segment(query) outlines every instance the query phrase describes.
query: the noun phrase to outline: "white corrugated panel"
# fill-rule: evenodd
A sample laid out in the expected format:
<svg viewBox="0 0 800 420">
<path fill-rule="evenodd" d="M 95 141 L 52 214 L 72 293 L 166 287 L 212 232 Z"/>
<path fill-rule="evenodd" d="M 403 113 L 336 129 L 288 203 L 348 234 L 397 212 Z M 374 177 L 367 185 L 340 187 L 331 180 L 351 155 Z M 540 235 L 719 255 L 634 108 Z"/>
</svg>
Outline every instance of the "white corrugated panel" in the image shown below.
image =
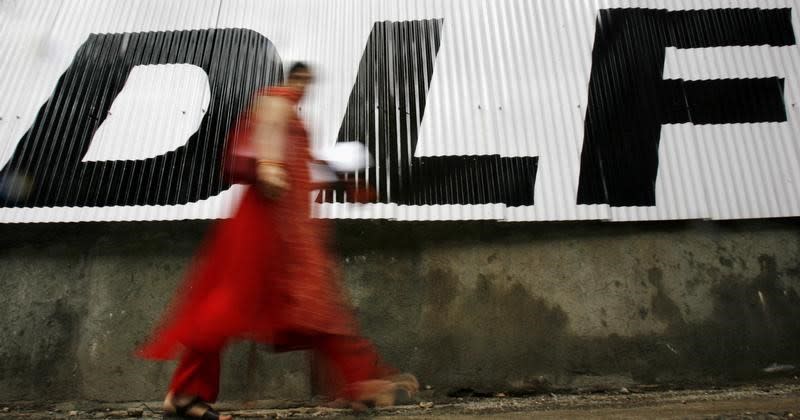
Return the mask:
<svg viewBox="0 0 800 420">
<path fill-rule="evenodd" d="M 229 122 L 241 105 L 244 84 L 259 80 L 249 69 L 242 84 L 224 74 L 226 63 L 253 53 L 260 39 L 268 39 L 284 66 L 298 59 L 313 64 L 319 81 L 300 106 L 316 148 L 342 141 L 363 141 L 376 156 L 376 167 L 358 182 L 375 186 L 379 203 L 349 204 L 330 191 L 314 209 L 315 217 L 411 220 L 503 220 L 507 221 L 723 219 L 800 216 L 800 110 L 800 52 L 796 43 L 799 1 L 783 0 L 579 1 L 523 0 L 241 0 L 35 1 L 0 3 L 0 162 L 30 169 L 38 146 L 21 142 L 41 111 L 54 114 L 69 98 L 48 99 L 75 58 L 92 34 L 96 43 L 122 43 L 119 54 L 152 55 L 128 73 L 112 66 L 126 85 L 115 97 L 94 102 L 111 110 L 95 122 L 71 119 L 68 112 L 31 136 L 71 136 L 92 131 L 81 162 L 112 162 L 69 175 L 99 180 L 52 182 L 41 195 L 53 194 L 57 199 L 36 198 L 31 205 L 0 207 L 0 222 L 113 220 L 162 220 L 216 218 L 229 215 L 242 189 L 227 190 L 202 177 L 219 170 L 218 154 L 228 126 L 208 120 Z M 662 81 L 629 92 L 646 72 L 650 51 L 642 51 L 626 68 L 626 34 L 619 28 L 597 26 L 612 8 L 616 20 L 627 19 L 647 36 L 665 41 Z M 704 103 L 702 93 L 723 85 L 741 90 L 776 89 L 780 83 L 786 121 L 763 110 L 775 109 L 775 103 Z M 648 108 L 617 108 L 623 103 L 662 107 L 657 148 L 631 142 L 630 131 L 652 129 Z M 132 183 L 120 174 L 183 148 L 188 151 L 168 158 Z M 65 81 L 88 91 L 112 89 L 104 74 Z M 779 9 L 791 9 L 792 42 L 787 41 Z M 77 199 L 57 189 L 62 185 L 78 185 Z M 170 186 L 160 181 L 180 177 L 198 177 Z M 645 101 L 652 95 L 664 95 L 664 103 Z M 713 107 L 728 107 L 730 115 L 718 115 Z M 109 189 L 82 193 L 82 185 Z M 195 64 L 181 63 L 182 57 L 195 54 Z M 698 11 L 722 10 L 726 13 L 700 15 Z M 656 176 L 643 175 L 657 162 Z M 112 60 L 102 54 L 91 57 L 99 61 Z M 106 186 L 118 177 L 123 186 Z M 619 121 L 630 127 L 606 127 Z M 775 99 L 767 94 L 752 101 Z M 41 162 L 58 162 L 52 155 Z"/>
<path fill-rule="evenodd" d="M 70 62 L 71 58 L 68 53 L 62 53 L 60 42 L 51 36 L 51 31 L 63 5 L 63 1 L 40 0 L 27 2 L 8 2 L 2 4 L 0 32 L 0 89 L 2 93 L 0 100 L 0 165 L 4 166 L 13 153 L 17 141 L 32 123 L 37 111 L 52 90 L 58 76 Z"/>
<path fill-rule="evenodd" d="M 2 136 L 3 166 L 11 156 L 18 142 L 34 121 L 38 111 L 52 93 L 60 77 L 71 63 L 76 52 L 91 34 L 180 30 L 214 27 L 219 7 L 219 0 L 184 0 L 174 1 L 146 0 L 133 3 L 121 0 L 97 0 L 56 2 L 48 0 L 9 3 L 24 11 L 19 18 L 21 27 L 42 28 L 36 35 L 37 48 L 27 48 L 23 51 L 36 53 L 28 60 L 18 60 L 8 56 L 8 67 L 3 66 L 2 75 L 18 73 L 14 78 L 3 77 L 0 83 L 12 85 L 22 94 L 11 96 L 24 105 L 10 104 L 20 114 L 22 123 L 9 135 Z M 170 220 L 218 217 L 222 208 L 218 201 L 229 202 L 232 194 L 225 194 L 211 199 L 183 206 L 107 206 L 8 208 L 0 208 L 0 220 L 11 222 L 50 222 L 138 220 Z M 102 126 L 126 137 L 113 139 L 113 145 L 104 152 L 126 156 L 137 156 L 142 148 L 157 149 L 176 141 L 170 135 L 184 126 L 176 115 L 161 114 L 162 118 L 146 121 L 136 118 L 147 103 L 135 102 L 130 104 L 120 103 L 120 113 L 129 115 L 118 119 L 106 119 Z M 166 72 L 162 77 L 148 78 L 153 92 L 183 97 L 185 102 L 200 102 L 195 96 L 204 94 L 202 90 L 184 89 L 186 80 L 175 72 Z M 16 39 L 2 36 L 0 45 L 14 44 Z M 74 82 L 91 85 L 93 80 L 82 80 Z M 102 139 L 91 146 L 103 148 Z M 5 98 L 0 107 L 10 106 Z M 176 140 L 183 144 L 184 138 Z M 154 137 L 153 132 L 162 133 Z"/>
</svg>

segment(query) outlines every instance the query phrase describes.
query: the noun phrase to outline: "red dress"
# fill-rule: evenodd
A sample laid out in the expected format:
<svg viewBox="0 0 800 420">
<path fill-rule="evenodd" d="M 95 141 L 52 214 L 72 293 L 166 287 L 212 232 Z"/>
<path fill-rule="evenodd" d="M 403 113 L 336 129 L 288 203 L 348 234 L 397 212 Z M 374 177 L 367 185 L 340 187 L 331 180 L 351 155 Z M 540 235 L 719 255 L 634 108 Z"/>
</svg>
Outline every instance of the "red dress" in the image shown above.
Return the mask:
<svg viewBox="0 0 800 420">
<path fill-rule="evenodd" d="M 251 339 L 272 345 L 279 351 L 309 348 L 321 349 L 338 367 L 345 383 L 377 377 L 389 371 L 381 367 L 371 344 L 358 336 L 355 318 L 349 306 L 327 248 L 328 230 L 326 221 L 310 217 L 312 185 L 308 165 L 311 158 L 307 133 L 296 113 L 289 122 L 284 162 L 291 188 L 277 200 L 266 199 L 256 188 L 249 187 L 233 217 L 219 222 L 208 237 L 193 268 L 153 337 L 139 351 L 139 355 L 153 359 L 173 359 L 185 350 L 202 353 L 217 354 L 230 339 Z M 355 358 L 343 355 L 344 348 L 325 337 L 347 338 L 350 348 L 354 342 L 360 342 L 360 355 Z M 295 104 L 299 98 L 292 90 L 285 88 L 271 88 L 260 93 L 285 97 Z M 211 401 L 216 397 L 214 393 L 204 398 Z M 344 357 L 349 357 L 347 362 L 336 362 Z M 354 369 L 361 373 L 351 374 Z"/>
</svg>

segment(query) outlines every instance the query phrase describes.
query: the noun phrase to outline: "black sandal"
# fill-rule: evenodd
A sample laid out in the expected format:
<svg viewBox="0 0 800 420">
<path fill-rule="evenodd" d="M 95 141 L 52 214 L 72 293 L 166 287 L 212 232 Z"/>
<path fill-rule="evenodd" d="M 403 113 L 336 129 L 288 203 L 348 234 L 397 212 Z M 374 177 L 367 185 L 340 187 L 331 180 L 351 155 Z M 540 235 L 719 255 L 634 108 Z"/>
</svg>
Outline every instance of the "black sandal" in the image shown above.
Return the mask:
<svg viewBox="0 0 800 420">
<path fill-rule="evenodd" d="M 219 420 L 220 414 L 209 405 L 203 401 L 198 397 L 196 397 L 185 405 L 179 406 L 175 405 L 175 413 L 165 413 L 163 419 L 188 419 L 211 420 Z M 193 416 L 188 414 L 189 410 L 196 407 L 206 408 L 206 410 L 201 417 Z"/>
</svg>

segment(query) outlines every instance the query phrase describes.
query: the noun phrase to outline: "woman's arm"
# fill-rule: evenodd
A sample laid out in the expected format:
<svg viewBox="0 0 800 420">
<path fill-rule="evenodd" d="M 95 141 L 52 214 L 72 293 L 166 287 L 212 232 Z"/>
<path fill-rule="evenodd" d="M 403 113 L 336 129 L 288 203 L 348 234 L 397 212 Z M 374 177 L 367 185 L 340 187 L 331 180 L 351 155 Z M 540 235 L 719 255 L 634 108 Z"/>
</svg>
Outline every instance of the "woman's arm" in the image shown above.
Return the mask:
<svg viewBox="0 0 800 420">
<path fill-rule="evenodd" d="M 258 159 L 256 172 L 259 183 L 263 191 L 270 197 L 277 197 L 289 187 L 287 176 L 284 166 L 287 128 L 289 119 L 291 115 L 291 103 L 284 98 L 262 95 L 257 98 L 255 104 L 255 122 L 253 144 Z"/>
</svg>

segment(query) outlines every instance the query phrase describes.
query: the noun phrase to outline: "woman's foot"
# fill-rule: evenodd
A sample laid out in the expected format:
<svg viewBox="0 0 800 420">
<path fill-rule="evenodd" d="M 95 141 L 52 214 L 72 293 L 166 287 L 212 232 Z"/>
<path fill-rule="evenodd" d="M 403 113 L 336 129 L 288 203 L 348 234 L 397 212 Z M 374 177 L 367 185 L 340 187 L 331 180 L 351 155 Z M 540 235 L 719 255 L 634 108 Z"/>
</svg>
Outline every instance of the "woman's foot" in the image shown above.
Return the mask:
<svg viewBox="0 0 800 420">
<path fill-rule="evenodd" d="M 398 374 L 387 377 L 386 379 L 395 384 L 398 390 L 406 394 L 407 395 L 403 396 L 409 399 L 413 398 L 419 390 L 419 383 L 417 379 L 414 375 L 407 373 L 401 373 L 403 374 Z"/>
<path fill-rule="evenodd" d="M 350 385 L 349 392 L 353 399 L 339 398 L 328 402 L 322 405 L 327 408 L 342 409 L 349 408 L 356 411 L 364 411 L 371 407 L 388 407 L 404 401 L 410 400 L 415 396 L 419 389 L 419 384 L 415 376 L 406 373 L 394 375 L 378 380 L 369 380 L 360 382 Z"/>
<path fill-rule="evenodd" d="M 233 420 L 232 416 L 228 415 L 220 415 L 210 406 L 197 397 L 189 396 L 176 396 L 170 391 L 165 398 L 163 406 L 165 413 L 171 416 L 187 419 L 216 420 Z"/>
<path fill-rule="evenodd" d="M 357 411 L 362 411 L 370 407 L 388 407 L 395 404 L 396 397 L 397 385 L 391 381 L 387 380 L 367 380 L 353 384 L 355 399 L 350 402 L 351 408 Z"/>
</svg>

